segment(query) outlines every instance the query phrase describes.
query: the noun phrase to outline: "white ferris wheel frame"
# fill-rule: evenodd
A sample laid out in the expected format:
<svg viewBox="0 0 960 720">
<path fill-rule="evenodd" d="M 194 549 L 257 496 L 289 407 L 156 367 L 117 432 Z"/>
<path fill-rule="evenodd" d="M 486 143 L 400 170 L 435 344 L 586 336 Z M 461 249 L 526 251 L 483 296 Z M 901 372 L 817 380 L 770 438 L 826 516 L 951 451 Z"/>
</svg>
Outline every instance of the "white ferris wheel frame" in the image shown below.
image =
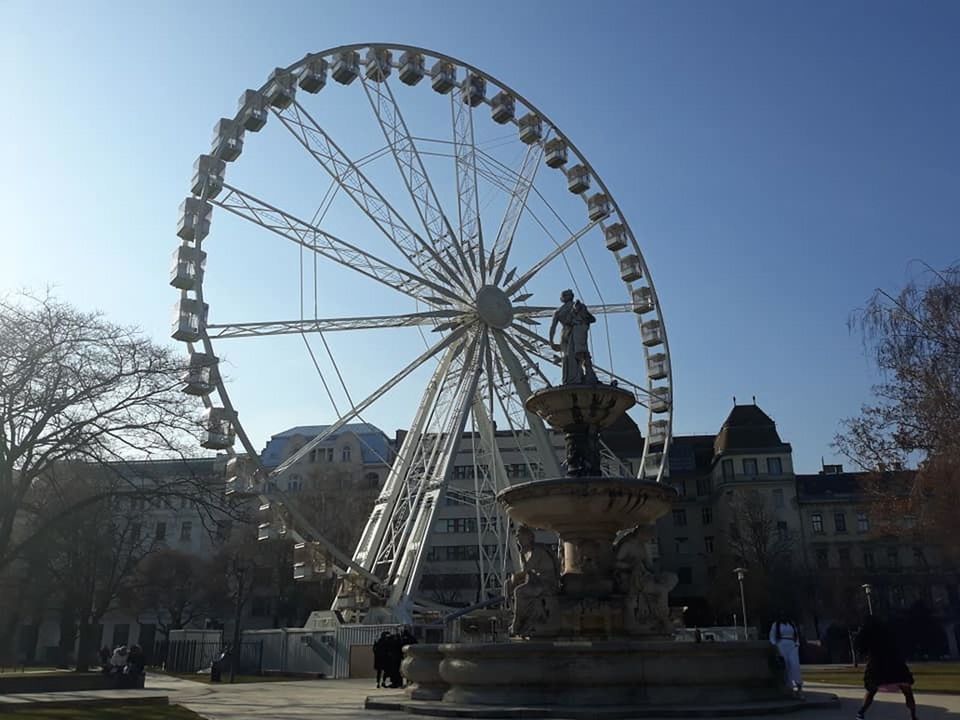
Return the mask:
<svg viewBox="0 0 960 720">
<path fill-rule="evenodd" d="M 239 420 L 221 375 L 213 373 L 216 395 L 252 466 L 247 491 L 280 511 L 290 538 L 319 547 L 339 576 L 353 574 L 367 591 L 377 587 L 386 603 L 394 608 L 412 604 L 436 508 L 447 486 L 468 415 L 473 419 L 475 487 L 471 502 L 476 506 L 481 590 L 495 590 L 503 581 L 507 554 L 513 550 L 494 498 L 507 481 L 493 429 L 492 414 L 498 407 L 508 420 L 515 439 L 520 441 L 514 421 L 527 424 L 531 441 L 547 474 L 560 474 L 553 447 L 541 420 L 523 411 L 522 401 L 531 391 L 529 379 L 537 375 L 548 385 L 536 361 L 557 364 L 547 340 L 535 330 L 535 318 L 549 318 L 555 308 L 522 304 L 530 295 L 517 295 L 527 281 L 598 225 L 604 232 L 617 223 L 640 269 L 638 278 L 624 281 L 629 298 L 642 288 L 650 304 L 639 311 L 634 303 L 590 306 L 594 314 L 635 311 L 642 338 L 651 316 L 658 323 L 656 343 L 643 342 L 646 388 L 599 366 L 597 374 L 630 389 L 649 412 L 639 477 L 663 478 L 672 433 L 673 379 L 665 323 L 654 284 L 639 244 L 606 185 L 574 143 L 526 98 L 481 69 L 442 53 L 410 45 L 361 43 L 340 46 L 314 53 L 277 71 L 256 91 L 249 91 L 232 124 L 241 148 L 245 122 L 255 110 L 265 109 L 278 119 L 408 261 L 413 270 L 405 270 L 227 183 L 206 178 L 192 189 L 195 200 L 236 214 L 317 254 L 414 298 L 429 310 L 398 315 L 217 324 L 207 324 L 202 283 L 202 233 L 182 244 L 195 253 L 196 283 L 181 290 L 181 301 L 193 301 L 198 309 L 197 336 L 187 340 L 188 351 L 215 358 L 213 339 L 432 325 L 439 339 L 422 354 L 344 414 L 277 467 L 267 472 Z M 438 364 L 353 557 L 326 540 L 277 489 L 275 480 L 329 436 L 362 413 L 396 383 L 433 358 Z M 557 138 L 566 150 L 561 170 L 578 165 L 609 205 L 608 212 L 568 237 L 523 274 L 506 270 L 514 232 L 525 208 L 548 142 Z M 294 83 L 321 72 L 321 81 L 306 92 L 316 93 L 324 86 L 328 67 L 340 84 L 361 83 L 419 216 L 408 223 L 364 175 L 361 160 L 350 159 L 296 99 Z M 387 79 L 408 58 L 419 59 L 422 80 L 432 80 L 437 68 L 451 71 L 454 83 L 443 94 L 450 94 L 458 205 L 456 227 L 440 206 L 413 136 L 409 132 Z M 512 187 L 489 171 L 496 160 L 478 151 L 473 138 L 473 108 L 506 97 L 512 110 L 503 125 L 535 124 L 539 131 L 527 150 Z M 511 195 L 496 238 L 485 248 L 478 204 L 477 175 Z M 480 309 L 479 290 L 491 284 L 512 300 L 507 324 L 499 327 L 498 295 Z M 222 134 L 208 157 L 229 162 L 239 154 Z M 666 365 L 655 379 L 649 371 L 651 347 L 656 347 Z M 495 533 L 500 555 L 485 552 L 484 532 Z M 497 391 L 494 370 L 512 382 L 514 393 Z M 650 443 L 654 417 L 659 418 L 662 443 Z M 218 411 L 210 392 L 200 395 L 207 410 Z M 615 248 L 611 253 L 619 264 L 625 256 Z M 587 192 L 579 191 L 581 197 L 590 210 Z M 351 604 L 344 596 L 337 601 L 342 607 Z M 360 61 L 360 52 L 367 51 L 367 64 Z M 237 459 L 231 443 L 224 450 Z"/>
</svg>

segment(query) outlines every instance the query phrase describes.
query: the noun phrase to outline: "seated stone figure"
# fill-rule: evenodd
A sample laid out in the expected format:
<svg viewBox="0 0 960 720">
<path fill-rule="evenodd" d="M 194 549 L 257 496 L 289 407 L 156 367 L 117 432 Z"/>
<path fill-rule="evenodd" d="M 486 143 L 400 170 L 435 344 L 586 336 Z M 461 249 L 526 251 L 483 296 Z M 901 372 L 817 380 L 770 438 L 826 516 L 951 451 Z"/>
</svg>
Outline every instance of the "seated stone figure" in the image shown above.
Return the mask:
<svg viewBox="0 0 960 720">
<path fill-rule="evenodd" d="M 676 586 L 678 578 L 673 572 L 654 573 L 650 567 L 647 544 L 653 536 L 654 528 L 638 526 L 621 537 L 615 544 L 615 571 L 618 590 L 627 596 L 628 624 L 638 630 L 668 633 L 670 628 L 668 597 L 670 591 Z"/>
<path fill-rule="evenodd" d="M 520 551 L 521 569 L 511 575 L 505 583 L 504 594 L 510 603 L 513 615 L 513 620 L 510 627 L 511 635 L 522 636 L 544 631 L 554 619 L 551 614 L 559 588 L 559 573 L 555 551 L 551 552 L 546 546 L 535 542 L 534 533 L 529 527 L 519 526 L 515 532 Z"/>
</svg>

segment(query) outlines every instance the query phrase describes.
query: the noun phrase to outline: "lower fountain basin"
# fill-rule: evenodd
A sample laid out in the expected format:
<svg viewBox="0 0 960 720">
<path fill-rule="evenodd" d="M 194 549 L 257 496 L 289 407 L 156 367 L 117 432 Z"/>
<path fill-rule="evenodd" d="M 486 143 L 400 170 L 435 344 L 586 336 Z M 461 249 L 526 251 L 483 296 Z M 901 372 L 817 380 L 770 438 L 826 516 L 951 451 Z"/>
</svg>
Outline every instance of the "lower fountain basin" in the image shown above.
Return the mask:
<svg viewBox="0 0 960 720">
<path fill-rule="evenodd" d="M 651 525 L 669 511 L 677 493 L 673 488 L 653 481 L 622 477 L 587 477 L 583 478 L 561 478 L 533 481 L 515 485 L 500 492 L 497 497 L 513 521 L 535 528 L 554 531 L 561 535 L 572 534 L 579 536 L 613 537 L 617 531 L 640 525 Z"/>
<path fill-rule="evenodd" d="M 443 644 L 436 646 L 442 656 L 438 673 L 447 687 L 442 704 L 496 706 L 557 707 L 577 707 L 710 705 L 773 701 L 790 698 L 774 647 L 764 642 L 710 643 L 685 643 L 666 641 L 562 641 L 558 640 L 477 644 Z"/>
</svg>

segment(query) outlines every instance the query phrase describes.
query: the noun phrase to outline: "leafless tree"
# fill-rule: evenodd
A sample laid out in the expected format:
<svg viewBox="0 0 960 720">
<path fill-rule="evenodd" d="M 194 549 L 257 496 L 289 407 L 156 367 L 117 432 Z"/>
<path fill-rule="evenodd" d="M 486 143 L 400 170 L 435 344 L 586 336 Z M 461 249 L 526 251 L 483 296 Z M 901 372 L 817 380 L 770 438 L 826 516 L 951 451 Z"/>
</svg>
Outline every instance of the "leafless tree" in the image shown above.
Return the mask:
<svg viewBox="0 0 960 720">
<path fill-rule="evenodd" d="M 960 263 L 939 271 L 923 264 L 898 294 L 877 289 L 864 308 L 853 313 L 849 327 L 862 335 L 868 355 L 880 372 L 881 380 L 873 389 L 873 401 L 863 406 L 857 417 L 847 419 L 834 441 L 838 450 L 861 468 L 875 473 L 867 488 L 879 521 L 888 518 L 894 523 L 886 530 L 900 532 L 904 515 L 915 517 L 918 531 L 947 550 L 957 546 L 949 541 L 960 504 Z M 918 472 L 906 475 L 889 471 L 916 464 Z"/>
<path fill-rule="evenodd" d="M 739 611 L 739 588 L 733 572 L 736 567 L 746 567 L 744 586 L 748 607 L 752 609 L 751 619 L 767 621 L 775 614 L 782 613 L 798 616 L 799 610 L 798 597 L 801 585 L 801 573 L 794 560 L 797 544 L 795 536 L 779 522 L 778 518 L 761 492 L 754 489 L 741 489 L 734 492 L 729 504 L 730 522 L 723 536 L 717 580 L 711 584 L 710 596 L 711 604 L 730 613 Z"/>
<path fill-rule="evenodd" d="M 210 560 L 192 554 L 171 549 L 164 549 L 147 556 L 139 566 L 134 580 L 133 601 L 141 613 L 151 613 L 155 616 L 157 628 L 166 637 L 171 630 L 187 627 L 193 622 L 208 615 L 217 601 L 215 586 L 210 580 L 213 569 Z"/>
<path fill-rule="evenodd" d="M 210 477 L 198 477 L 185 465 L 185 471 L 144 483 L 136 471 L 124 467 L 136 459 L 195 457 L 198 405 L 180 391 L 184 360 L 152 342 L 136 329 L 112 324 L 100 313 L 83 312 L 48 295 L 21 294 L 0 299 L 0 575 L 16 577 L 24 572 L 24 564 L 45 556 L 45 545 L 81 520 L 129 498 L 160 502 L 184 497 L 200 510 L 201 521 L 212 526 L 214 518 L 230 511 L 220 492 L 211 493 Z M 80 463 L 98 467 L 111 479 L 96 483 L 84 483 L 81 492 L 71 487 L 72 475 L 61 470 Z M 0 631 L 16 627 L 16 608 L 3 608 Z M 0 648 L 9 644 L 11 633 L 0 634 Z"/>
</svg>

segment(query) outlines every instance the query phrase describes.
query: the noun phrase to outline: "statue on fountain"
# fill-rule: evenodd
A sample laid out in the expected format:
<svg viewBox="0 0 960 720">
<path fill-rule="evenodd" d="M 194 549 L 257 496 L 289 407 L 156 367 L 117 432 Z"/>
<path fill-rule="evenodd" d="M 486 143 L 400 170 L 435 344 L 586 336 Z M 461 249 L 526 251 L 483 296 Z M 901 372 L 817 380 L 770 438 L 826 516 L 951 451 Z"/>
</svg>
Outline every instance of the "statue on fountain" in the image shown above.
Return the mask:
<svg viewBox="0 0 960 720">
<path fill-rule="evenodd" d="M 521 525 L 516 528 L 516 537 L 519 547 L 521 568 L 507 579 L 504 589 L 504 595 L 510 601 L 514 619 L 509 630 L 513 636 L 524 636 L 542 632 L 555 621 L 555 607 L 559 586 L 559 572 L 555 553 L 551 553 L 545 545 L 536 543 L 534 533 L 529 527 Z"/>
<path fill-rule="evenodd" d="M 668 595 L 678 582 L 676 574 L 668 572 L 655 573 L 650 566 L 648 545 L 654 534 L 654 526 L 636 526 L 614 543 L 616 585 L 618 590 L 626 596 L 627 624 L 633 628 L 645 628 L 648 632 L 668 634 L 671 626 L 669 612 Z"/>
<path fill-rule="evenodd" d="M 574 292 L 568 289 L 561 293 L 561 305 L 554 313 L 549 333 L 549 340 L 553 349 L 562 353 L 562 384 L 595 384 L 599 381 L 593 369 L 588 340 L 589 328 L 596 320 L 583 303 L 574 299 Z M 554 343 L 554 334 L 558 324 L 562 326 L 559 344 Z"/>
</svg>

